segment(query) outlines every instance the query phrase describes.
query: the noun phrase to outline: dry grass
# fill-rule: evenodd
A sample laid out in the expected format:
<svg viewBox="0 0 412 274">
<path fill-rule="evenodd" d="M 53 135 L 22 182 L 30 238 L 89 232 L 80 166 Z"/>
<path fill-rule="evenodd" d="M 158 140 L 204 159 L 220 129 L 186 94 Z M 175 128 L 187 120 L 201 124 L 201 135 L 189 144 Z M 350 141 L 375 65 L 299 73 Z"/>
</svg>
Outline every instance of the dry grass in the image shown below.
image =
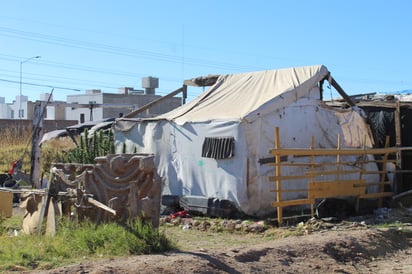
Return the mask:
<svg viewBox="0 0 412 274">
<path fill-rule="evenodd" d="M 0 148 L 0 173 L 7 172 L 10 168 L 12 162 L 22 158 L 23 164 L 22 171 L 28 173 L 30 172 L 31 142 L 31 131 L 22 131 L 7 129 L 0 131 L 0 140 L 2 140 L 2 144 Z M 50 164 L 54 162 L 59 162 L 62 156 L 67 150 L 71 149 L 75 146 L 69 137 L 62 137 L 64 138 L 55 139 L 47 142 L 42 145 L 42 154 L 41 161 L 42 173 L 48 173 L 50 169 Z"/>
<path fill-rule="evenodd" d="M 12 162 L 19 159 L 23 159 L 23 170 L 30 166 L 30 154 L 31 148 L 29 142 L 31 138 L 31 131 L 23 131 L 7 129 L 0 131 L 0 140 L 2 140 L 2 145 L 0 151 L 0 172 L 5 172 L 10 169 Z"/>
<path fill-rule="evenodd" d="M 75 147 L 74 142 L 68 137 L 61 137 L 57 139 L 53 139 L 42 144 L 42 153 L 41 162 L 42 172 L 47 174 L 49 171 L 52 163 L 62 162 L 62 158 L 67 152 Z"/>
</svg>

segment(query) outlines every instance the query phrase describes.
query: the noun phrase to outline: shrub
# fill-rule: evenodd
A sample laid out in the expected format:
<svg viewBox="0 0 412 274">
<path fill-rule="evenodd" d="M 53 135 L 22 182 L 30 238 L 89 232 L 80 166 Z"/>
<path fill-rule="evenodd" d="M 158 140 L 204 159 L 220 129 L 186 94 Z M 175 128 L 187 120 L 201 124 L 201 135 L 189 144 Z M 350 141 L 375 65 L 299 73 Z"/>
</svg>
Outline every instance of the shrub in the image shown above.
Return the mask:
<svg viewBox="0 0 412 274">
<path fill-rule="evenodd" d="M 90 164 L 94 163 L 94 160 L 96 157 L 105 156 L 109 154 L 113 154 L 115 152 L 114 145 L 114 139 L 112 130 L 102 130 L 94 132 L 91 138 L 88 138 L 89 133 L 86 128 L 80 137 L 79 145 L 73 149 L 69 151 L 63 160 L 64 162 L 73 163 Z"/>
</svg>

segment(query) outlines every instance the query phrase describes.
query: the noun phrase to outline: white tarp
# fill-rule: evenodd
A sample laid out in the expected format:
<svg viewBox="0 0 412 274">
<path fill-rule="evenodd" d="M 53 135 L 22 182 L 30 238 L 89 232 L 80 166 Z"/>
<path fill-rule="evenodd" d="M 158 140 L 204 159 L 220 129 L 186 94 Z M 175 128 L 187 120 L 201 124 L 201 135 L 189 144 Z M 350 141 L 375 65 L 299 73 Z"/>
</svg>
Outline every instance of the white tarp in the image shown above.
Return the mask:
<svg viewBox="0 0 412 274">
<path fill-rule="evenodd" d="M 271 156 L 268 151 L 274 147 L 274 127 L 280 127 L 280 139 L 283 147 L 302 148 L 310 148 L 312 135 L 318 147 L 337 147 L 338 134 L 341 138 L 343 147 L 362 147 L 365 136 L 367 141 L 366 146 L 370 147 L 371 141 L 367 125 L 359 113 L 351 109 L 338 111 L 325 105 L 320 99 L 319 81 L 328 77 L 329 71 L 323 66 L 304 67 L 220 76 L 215 85 L 191 102 L 177 109 L 153 119 L 137 120 L 117 120 L 115 124 L 115 136 L 118 153 L 126 143 L 127 152 L 154 153 L 159 174 L 163 181 L 163 194 L 182 195 L 194 195 L 232 200 L 244 213 L 252 215 L 264 215 L 276 211 L 271 205 L 277 195 L 269 190 L 274 190 L 274 182 L 269 182 L 269 176 L 274 175 L 274 167 L 260 164 L 259 159 Z M 206 137 L 234 137 L 235 141 L 234 157 L 220 160 L 202 157 L 202 146 Z M 304 181 L 288 182 L 290 187 L 295 189 L 306 183 Z M 297 172 L 296 167 L 281 171 L 285 175 Z M 298 198 L 296 193 L 286 193 L 283 199 Z"/>
<path fill-rule="evenodd" d="M 263 111 L 267 108 L 263 105 L 278 97 L 280 104 L 285 105 L 302 97 L 311 96 L 312 88 L 316 86 L 320 80 L 326 77 L 329 72 L 325 66 L 311 66 L 305 67 L 275 70 L 262 71 L 250 73 L 245 73 L 220 76 L 214 86 L 189 103 L 168 113 L 155 118 L 171 120 L 179 124 L 187 122 L 200 122 L 216 120 L 240 120 L 257 111 Z M 319 93 L 312 95 L 319 98 Z"/>
</svg>

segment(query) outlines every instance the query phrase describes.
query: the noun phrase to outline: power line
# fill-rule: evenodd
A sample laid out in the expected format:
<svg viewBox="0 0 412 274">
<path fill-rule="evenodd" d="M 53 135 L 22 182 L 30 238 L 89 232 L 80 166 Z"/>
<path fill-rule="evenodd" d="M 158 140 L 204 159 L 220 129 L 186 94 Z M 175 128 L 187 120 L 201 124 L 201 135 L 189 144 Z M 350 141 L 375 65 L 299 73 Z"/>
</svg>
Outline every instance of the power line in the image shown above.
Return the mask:
<svg viewBox="0 0 412 274">
<path fill-rule="evenodd" d="M 111 54 L 120 55 L 137 58 L 142 58 L 167 62 L 178 63 L 182 63 L 182 57 L 173 55 L 164 54 L 157 52 L 140 50 L 118 47 L 97 43 L 70 39 L 54 36 L 23 31 L 2 27 L 0 27 L 0 34 L 3 36 L 44 43 L 58 45 L 66 47 L 97 51 Z M 252 68 L 255 70 L 260 68 L 244 65 L 235 64 L 223 62 L 218 62 L 195 58 L 191 58 L 185 57 L 185 64 L 207 67 L 228 69 L 238 71 L 250 70 Z"/>
<path fill-rule="evenodd" d="M 35 83 L 21 82 L 25 85 L 35 86 L 40 87 L 45 87 L 59 89 L 68 90 L 77 91 L 81 91 L 78 89 L 64 87 L 61 87 L 48 85 L 36 84 Z M 21 83 L 19 81 L 15 81 L 11 80 L 3 79 L 0 78 L 0 81 L 5 82 L 19 84 Z"/>
</svg>

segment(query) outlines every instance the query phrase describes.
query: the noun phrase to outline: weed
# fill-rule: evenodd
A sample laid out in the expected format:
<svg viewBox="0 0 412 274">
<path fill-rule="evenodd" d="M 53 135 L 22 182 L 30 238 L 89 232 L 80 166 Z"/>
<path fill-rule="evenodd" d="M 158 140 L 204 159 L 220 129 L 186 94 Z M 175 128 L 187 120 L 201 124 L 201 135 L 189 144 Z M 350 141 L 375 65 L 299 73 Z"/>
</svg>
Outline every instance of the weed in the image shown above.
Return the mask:
<svg viewBox="0 0 412 274">
<path fill-rule="evenodd" d="M 169 250 L 173 248 L 173 244 L 164 235 L 150 225 L 143 223 L 139 220 L 130 221 L 125 225 L 114 223 L 109 223 L 97 225 L 90 222 L 75 223 L 69 220 L 62 219 L 59 225 L 59 229 L 54 237 L 46 236 L 42 236 L 20 235 L 16 237 L 12 237 L 5 233 L 0 234 L 0 271 L 10 270 L 17 265 L 27 270 L 34 269 L 43 269 L 56 267 L 71 262 L 80 260 L 85 257 L 90 258 L 97 258 L 111 256 L 125 256 L 137 254 L 147 254 Z"/>
</svg>

